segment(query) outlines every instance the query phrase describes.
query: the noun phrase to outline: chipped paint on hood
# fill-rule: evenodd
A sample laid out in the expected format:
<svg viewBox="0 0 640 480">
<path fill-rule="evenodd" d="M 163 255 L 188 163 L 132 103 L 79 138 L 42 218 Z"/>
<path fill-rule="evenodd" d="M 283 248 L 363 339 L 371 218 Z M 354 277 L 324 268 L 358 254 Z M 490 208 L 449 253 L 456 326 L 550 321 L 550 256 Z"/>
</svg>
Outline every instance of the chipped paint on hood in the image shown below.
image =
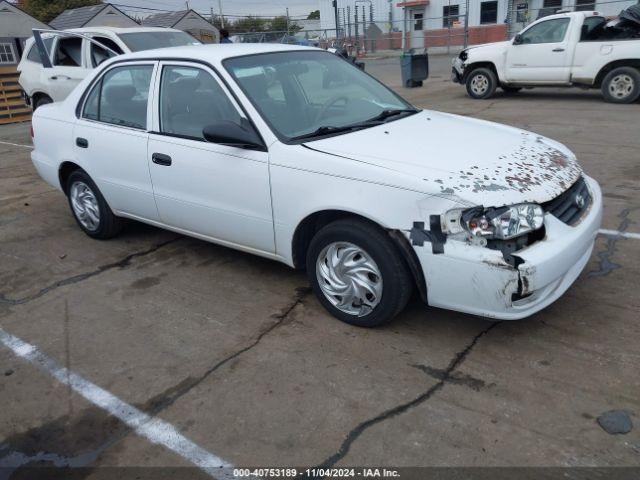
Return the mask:
<svg viewBox="0 0 640 480">
<path fill-rule="evenodd" d="M 431 111 L 423 112 L 375 127 L 308 143 L 314 149 L 368 163 L 423 180 L 429 193 L 451 196 L 467 204 L 490 206 L 499 206 L 523 202 L 543 203 L 556 197 L 570 187 L 582 172 L 572 152 L 559 143 L 533 133 L 486 121 Z"/>
</svg>

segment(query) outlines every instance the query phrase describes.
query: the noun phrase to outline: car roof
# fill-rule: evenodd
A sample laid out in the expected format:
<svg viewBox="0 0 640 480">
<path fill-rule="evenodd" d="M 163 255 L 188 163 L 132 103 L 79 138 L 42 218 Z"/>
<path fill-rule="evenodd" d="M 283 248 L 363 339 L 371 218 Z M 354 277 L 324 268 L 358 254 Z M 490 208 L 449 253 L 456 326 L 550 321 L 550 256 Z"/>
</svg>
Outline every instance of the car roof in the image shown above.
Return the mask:
<svg viewBox="0 0 640 480">
<path fill-rule="evenodd" d="M 156 32 L 164 31 L 177 32 L 181 32 L 181 30 L 171 28 L 157 27 L 120 27 L 98 26 L 93 27 L 87 27 L 68 29 L 62 30 L 67 32 L 88 33 L 112 33 L 116 34 L 127 33 L 133 33 Z"/>
<path fill-rule="evenodd" d="M 258 54 L 293 51 L 310 51 L 308 50 L 325 51 L 318 48 L 295 45 L 260 43 L 232 43 L 230 44 L 208 44 L 174 47 L 170 47 L 125 54 L 117 57 L 120 61 L 128 59 L 132 60 L 138 58 L 151 59 L 165 59 L 169 58 L 173 59 L 196 60 L 218 63 L 228 58 Z"/>
<path fill-rule="evenodd" d="M 573 18 L 571 17 L 584 18 L 594 16 L 604 16 L 600 12 L 596 11 L 574 11 L 570 12 L 562 12 L 550 15 L 545 16 L 535 21 L 535 23 L 542 20 L 547 20 L 557 18 Z"/>
</svg>

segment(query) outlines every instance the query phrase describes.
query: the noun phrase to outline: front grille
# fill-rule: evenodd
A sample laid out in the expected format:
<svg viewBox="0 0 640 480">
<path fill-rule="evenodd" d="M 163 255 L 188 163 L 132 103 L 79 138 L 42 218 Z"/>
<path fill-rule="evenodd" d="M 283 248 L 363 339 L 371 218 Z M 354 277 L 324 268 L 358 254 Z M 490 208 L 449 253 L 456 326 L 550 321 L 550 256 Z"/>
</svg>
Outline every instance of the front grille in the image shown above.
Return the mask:
<svg viewBox="0 0 640 480">
<path fill-rule="evenodd" d="M 550 213 L 563 222 L 569 225 L 574 225 L 581 219 L 583 215 L 590 207 L 592 200 L 590 193 L 583 176 L 581 176 L 570 188 L 559 196 L 552 200 L 541 205 L 545 211 Z"/>
</svg>

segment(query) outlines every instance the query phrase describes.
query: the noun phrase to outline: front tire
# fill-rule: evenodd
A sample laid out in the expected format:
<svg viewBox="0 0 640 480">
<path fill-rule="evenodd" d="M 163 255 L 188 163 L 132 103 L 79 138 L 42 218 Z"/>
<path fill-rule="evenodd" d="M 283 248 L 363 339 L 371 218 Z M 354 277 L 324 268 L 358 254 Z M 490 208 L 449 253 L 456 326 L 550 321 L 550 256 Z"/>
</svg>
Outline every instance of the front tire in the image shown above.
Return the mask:
<svg viewBox="0 0 640 480">
<path fill-rule="evenodd" d="M 467 92 L 469 96 L 475 99 L 487 99 L 493 96 L 497 87 L 497 79 L 495 74 L 490 68 L 476 68 L 467 76 L 466 85 Z"/>
<path fill-rule="evenodd" d="M 368 222 L 357 219 L 343 219 L 331 223 L 316 233 L 308 249 L 306 263 L 308 275 L 314 291 L 320 302 L 328 312 L 337 318 L 349 324 L 364 327 L 374 327 L 388 322 L 404 309 L 411 295 L 413 284 L 407 265 L 390 238 L 383 230 Z"/>
<path fill-rule="evenodd" d="M 70 207 L 73 215 L 81 229 L 89 236 L 96 239 L 108 239 L 117 235 L 120 231 L 122 227 L 122 221 L 114 215 L 98 188 L 87 173 L 81 170 L 75 170 L 69 177 L 66 184 L 66 191 Z"/>
<path fill-rule="evenodd" d="M 605 101 L 612 103 L 625 104 L 632 103 L 640 97 L 640 71 L 632 67 L 620 67 L 614 69 L 606 75 L 602 83 L 601 89 Z"/>
</svg>

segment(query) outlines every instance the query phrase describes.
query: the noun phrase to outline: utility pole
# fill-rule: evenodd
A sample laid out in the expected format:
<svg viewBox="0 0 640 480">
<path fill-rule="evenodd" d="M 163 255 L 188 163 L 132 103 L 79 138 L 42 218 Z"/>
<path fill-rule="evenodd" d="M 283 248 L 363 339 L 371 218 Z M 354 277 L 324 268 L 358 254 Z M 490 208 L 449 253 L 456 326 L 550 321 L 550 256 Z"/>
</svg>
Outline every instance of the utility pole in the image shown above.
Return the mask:
<svg viewBox="0 0 640 480">
<path fill-rule="evenodd" d="M 290 33 L 290 23 L 289 10 L 287 6 L 286 11 L 286 23 L 287 33 L 287 37 L 289 37 Z"/>
<path fill-rule="evenodd" d="M 465 11 L 465 21 L 464 42 L 464 48 L 466 49 L 468 45 L 469 27 L 469 0 L 466 0 Z"/>
<path fill-rule="evenodd" d="M 189 10 L 190 10 L 189 2 L 187 1 L 185 1 L 186 9 Z"/>
<path fill-rule="evenodd" d="M 333 0 L 332 5 L 333 3 L 335 21 L 336 35 L 336 40 L 339 39 L 339 25 L 338 8 L 338 4 L 337 0 Z"/>
<path fill-rule="evenodd" d="M 221 28 L 224 28 L 224 20 L 222 8 L 222 0 L 218 0 L 219 11 L 221 26 Z"/>
</svg>

